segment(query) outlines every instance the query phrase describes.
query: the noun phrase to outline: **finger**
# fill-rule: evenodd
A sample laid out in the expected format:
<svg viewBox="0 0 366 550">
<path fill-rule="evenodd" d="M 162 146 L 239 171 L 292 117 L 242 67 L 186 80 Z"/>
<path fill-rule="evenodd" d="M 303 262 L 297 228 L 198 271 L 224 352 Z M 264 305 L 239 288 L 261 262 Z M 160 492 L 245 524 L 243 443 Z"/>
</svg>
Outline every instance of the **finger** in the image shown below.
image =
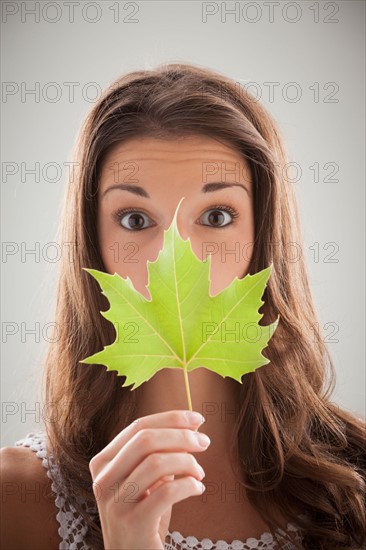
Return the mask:
<svg viewBox="0 0 366 550">
<path fill-rule="evenodd" d="M 152 485 L 147 489 L 144 491 L 139 495 L 134 494 L 134 501 L 138 501 L 142 500 L 148 496 L 158 487 L 165 482 L 168 481 L 174 480 L 175 475 L 167 475 L 165 476 L 164 476 L 158 480 Z"/>
<path fill-rule="evenodd" d="M 168 475 L 164 476 L 155 483 L 152 485 L 151 485 L 147 491 L 150 494 L 154 492 L 160 485 L 167 481 L 170 481 L 174 480 L 175 476 L 175 475 L 171 474 L 173 475 Z"/>
<path fill-rule="evenodd" d="M 149 429 L 143 430 L 136 434 L 103 469 L 103 478 L 104 482 L 107 486 L 112 485 L 117 480 L 122 481 L 127 479 L 139 464 L 153 454 L 160 452 L 183 452 L 190 453 L 201 452 L 209 446 L 202 447 L 197 436 L 201 432 L 196 432 L 187 428 L 183 429 L 169 428 L 158 429 Z M 98 482 L 98 475 L 94 481 Z M 168 474 L 173 472 L 163 472 Z"/>
<path fill-rule="evenodd" d="M 188 476 L 180 479 L 166 482 L 162 484 L 152 493 L 146 498 L 138 503 L 136 507 L 136 511 L 144 521 L 144 525 L 152 524 L 159 518 L 177 502 L 181 501 L 191 496 L 201 496 L 206 487 L 193 477 Z"/>
<path fill-rule="evenodd" d="M 186 428 L 197 429 L 202 423 L 200 420 L 193 422 L 187 418 L 186 413 L 191 411 L 179 410 L 172 410 L 145 416 L 134 421 L 117 435 L 98 455 L 98 460 L 102 463 L 112 460 L 120 450 L 139 430 L 147 428 Z M 201 416 L 203 421 L 205 421 L 204 417 L 198 413 L 199 418 Z"/>
<path fill-rule="evenodd" d="M 132 473 L 125 481 L 126 485 L 132 484 L 137 487 L 137 491 L 136 498 L 139 499 L 152 485 L 157 483 L 161 478 L 166 477 L 172 474 L 176 476 L 191 476 L 201 480 L 204 476 L 204 472 L 195 459 L 190 453 L 169 453 L 163 453 L 151 454 L 140 464 L 134 469 Z"/>
</svg>

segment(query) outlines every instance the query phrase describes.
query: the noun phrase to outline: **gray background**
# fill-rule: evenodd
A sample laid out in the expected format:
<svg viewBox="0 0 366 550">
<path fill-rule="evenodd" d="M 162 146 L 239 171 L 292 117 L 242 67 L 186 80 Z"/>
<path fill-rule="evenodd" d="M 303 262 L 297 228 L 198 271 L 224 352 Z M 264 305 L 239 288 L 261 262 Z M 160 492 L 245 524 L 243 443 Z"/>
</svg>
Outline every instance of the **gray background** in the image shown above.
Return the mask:
<svg viewBox="0 0 366 550">
<path fill-rule="evenodd" d="M 39 400 L 38 385 L 47 343 L 47 323 L 53 322 L 54 292 L 59 263 L 48 243 L 55 242 L 60 205 L 67 179 L 67 166 L 79 126 L 101 90 L 122 73 L 140 68 L 151 68 L 162 62 L 191 62 L 221 71 L 243 85 L 253 82 L 262 101 L 276 119 L 284 136 L 292 159 L 299 168 L 299 179 L 295 182 L 305 238 L 305 250 L 320 324 L 324 329 L 337 370 L 337 386 L 332 401 L 365 418 L 365 313 L 364 309 L 365 243 L 364 205 L 365 157 L 365 5 L 363 1 L 313 2 L 240 2 L 238 15 L 225 14 L 221 2 L 80 2 L 72 15 L 64 2 L 41 3 L 39 17 L 28 11 L 35 8 L 35 2 L 4 2 L 6 11 L 19 9 L 15 14 L 2 13 L 2 141 L 1 226 L 3 247 L 14 246 L 14 255 L 2 256 L 2 306 L 1 398 L 2 402 L 1 446 L 11 445 L 29 431 L 41 428 L 44 409 Z M 26 171 L 39 162 L 39 179 Z M 24 251 L 39 247 L 39 258 L 29 254 L 22 257 Z M 36 96 L 25 92 L 40 86 Z M 234 9 L 235 2 L 227 2 L 227 9 Z M 269 83 L 276 83 L 272 98 Z M 205 9 L 214 12 L 204 20 Z M 70 83 L 74 83 L 74 98 L 70 93 Z M 314 175 L 318 165 L 319 178 Z M 37 334 L 26 333 L 33 328 Z"/>
</svg>

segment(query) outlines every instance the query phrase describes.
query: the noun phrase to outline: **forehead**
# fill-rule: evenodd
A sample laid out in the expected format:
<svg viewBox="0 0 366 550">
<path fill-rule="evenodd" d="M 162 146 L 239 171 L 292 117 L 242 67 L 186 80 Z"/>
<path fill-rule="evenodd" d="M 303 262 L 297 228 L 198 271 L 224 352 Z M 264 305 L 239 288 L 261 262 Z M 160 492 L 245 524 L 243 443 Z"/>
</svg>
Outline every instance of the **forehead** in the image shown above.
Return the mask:
<svg viewBox="0 0 366 550">
<path fill-rule="evenodd" d="M 177 180 L 181 177 L 202 181 L 202 176 L 207 181 L 241 181 L 250 184 L 250 173 L 248 164 L 241 154 L 234 148 L 213 138 L 198 135 L 167 139 L 161 139 L 150 137 L 133 138 L 125 142 L 119 143 L 112 147 L 106 155 L 101 169 L 99 187 L 102 192 L 116 177 L 120 181 L 125 172 L 131 174 L 131 170 L 135 167 L 134 177 L 145 184 L 156 176 L 160 178 L 165 175 L 170 178 Z"/>
</svg>

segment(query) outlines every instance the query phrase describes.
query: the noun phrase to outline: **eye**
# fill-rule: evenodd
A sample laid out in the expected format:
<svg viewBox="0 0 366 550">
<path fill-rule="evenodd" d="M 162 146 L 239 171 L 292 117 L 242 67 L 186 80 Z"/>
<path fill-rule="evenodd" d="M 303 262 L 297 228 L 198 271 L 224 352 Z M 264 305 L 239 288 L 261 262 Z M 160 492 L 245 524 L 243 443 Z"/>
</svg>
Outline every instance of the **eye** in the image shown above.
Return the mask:
<svg viewBox="0 0 366 550">
<path fill-rule="evenodd" d="M 239 214 L 235 209 L 229 206 L 225 206 L 217 205 L 208 210 L 201 216 L 204 220 L 208 219 L 208 223 L 199 223 L 202 225 L 208 225 L 209 227 L 218 228 L 225 227 L 232 224 L 234 221 L 230 221 L 230 217 L 233 219 L 237 218 Z M 226 219 L 223 213 L 227 215 Z"/>
<path fill-rule="evenodd" d="M 230 220 L 230 216 L 232 220 L 239 216 L 239 213 L 233 208 L 229 206 L 216 205 L 207 210 L 199 219 L 204 219 L 204 221 L 198 223 L 201 225 L 206 225 L 212 228 L 222 228 L 232 224 L 234 222 Z M 154 225 L 154 223 L 146 226 L 144 217 L 148 220 L 150 219 L 144 212 L 131 208 L 125 208 L 114 213 L 113 217 L 122 228 L 131 231 L 140 231 L 148 228 Z"/>
<path fill-rule="evenodd" d="M 114 213 L 114 217 L 119 224 L 125 229 L 131 231 L 140 231 L 151 226 L 144 226 L 144 216 L 149 219 L 146 214 L 140 211 L 130 208 L 131 209 L 126 208 L 118 211 Z"/>
</svg>

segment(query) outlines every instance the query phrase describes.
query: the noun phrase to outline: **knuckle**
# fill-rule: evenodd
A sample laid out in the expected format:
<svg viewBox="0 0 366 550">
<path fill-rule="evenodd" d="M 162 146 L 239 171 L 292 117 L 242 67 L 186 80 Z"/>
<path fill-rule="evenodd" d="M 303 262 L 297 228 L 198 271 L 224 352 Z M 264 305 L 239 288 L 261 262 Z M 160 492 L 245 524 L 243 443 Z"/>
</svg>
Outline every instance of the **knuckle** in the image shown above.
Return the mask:
<svg viewBox="0 0 366 550">
<path fill-rule="evenodd" d="M 192 447 L 192 442 L 193 442 L 191 430 L 189 429 L 183 429 L 182 432 L 183 445 L 186 447 Z"/>
<path fill-rule="evenodd" d="M 182 420 L 182 412 L 178 411 L 171 411 L 169 414 L 169 422 L 174 426 L 178 426 L 181 424 Z"/>
<path fill-rule="evenodd" d="M 89 462 L 89 469 L 93 475 L 94 470 L 95 472 L 97 468 L 99 463 L 99 457 L 98 455 L 94 455 Z"/>
<path fill-rule="evenodd" d="M 165 463 L 165 457 L 160 453 L 154 453 L 150 455 L 149 456 L 149 464 L 151 468 L 155 470 L 159 470 Z"/>
<path fill-rule="evenodd" d="M 92 484 L 92 488 L 94 496 L 97 502 L 100 501 L 104 502 L 105 501 L 106 493 L 104 486 L 99 478 L 98 480 L 94 480 Z"/>
<path fill-rule="evenodd" d="M 175 490 L 174 486 L 172 482 L 166 482 L 161 485 L 160 489 L 163 497 L 168 498 L 166 497 L 170 497 L 174 494 Z"/>
<path fill-rule="evenodd" d="M 129 426 L 131 430 L 135 433 L 144 429 L 145 425 L 145 417 L 140 417 L 134 420 L 133 420 Z"/>
<path fill-rule="evenodd" d="M 93 480 L 93 490 L 96 491 L 102 487 L 103 487 L 105 480 L 104 476 L 100 474 Z"/>
<path fill-rule="evenodd" d="M 150 447 L 153 441 L 153 437 L 152 433 L 150 429 L 144 428 L 139 431 L 136 436 L 139 444 L 140 445 L 144 447 Z"/>
<path fill-rule="evenodd" d="M 92 489 L 95 497 L 96 495 L 97 497 L 98 491 L 99 493 L 100 486 L 99 482 L 95 481 L 94 481 L 92 485 Z"/>
<path fill-rule="evenodd" d="M 195 470 L 199 469 L 199 465 L 197 460 L 196 459 L 192 454 L 188 453 L 187 455 L 187 459 L 189 462 L 189 467 Z"/>
</svg>

